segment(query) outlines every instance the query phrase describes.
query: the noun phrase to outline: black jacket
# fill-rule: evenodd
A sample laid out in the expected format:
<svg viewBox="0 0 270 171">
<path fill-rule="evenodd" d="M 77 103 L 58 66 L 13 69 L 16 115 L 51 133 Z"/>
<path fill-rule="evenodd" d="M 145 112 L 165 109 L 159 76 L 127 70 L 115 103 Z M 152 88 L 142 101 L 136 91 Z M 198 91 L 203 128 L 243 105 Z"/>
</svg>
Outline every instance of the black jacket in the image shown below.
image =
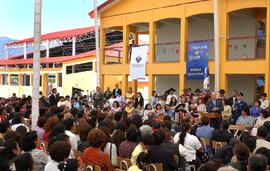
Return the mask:
<svg viewBox="0 0 270 171">
<path fill-rule="evenodd" d="M 163 171 L 175 171 L 173 170 L 177 169 L 177 164 L 173 156 L 173 152 L 170 150 L 160 145 L 154 145 L 148 150 L 148 154 L 149 152 L 151 162 L 156 163 L 162 163 L 163 169 Z"/>
<path fill-rule="evenodd" d="M 51 94 L 49 98 L 50 107 L 51 106 L 57 106 L 57 104 L 59 100 L 59 94 L 53 95 L 55 94 Z"/>
<path fill-rule="evenodd" d="M 225 142 L 229 143 L 230 139 L 234 136 L 227 131 L 228 130 L 219 129 L 215 129 L 213 132 L 212 140 L 219 141 L 227 141 Z"/>
<path fill-rule="evenodd" d="M 135 100 L 134 107 L 136 108 L 138 105 L 139 103 L 141 107 L 144 108 L 144 98 L 142 97 L 141 96 L 140 101 L 137 97 Z"/>
<path fill-rule="evenodd" d="M 231 145 L 228 144 L 222 148 L 215 153 L 214 158 L 222 160 L 224 165 L 228 165 L 226 164 L 230 163 L 231 159 L 233 156 L 233 150 Z"/>
<path fill-rule="evenodd" d="M 116 92 L 117 93 L 123 94 L 122 93 L 122 92 L 120 88 L 118 88 L 117 92 L 116 91 L 116 89 L 113 89 L 113 95 L 115 99 L 116 97 Z"/>
<path fill-rule="evenodd" d="M 185 169 L 186 163 L 186 162 L 185 158 L 180 155 L 179 150 L 179 144 L 176 144 L 174 143 L 169 142 L 167 143 L 162 144 L 162 146 L 172 151 L 173 155 L 177 155 L 178 157 L 178 168 L 180 168 Z"/>
</svg>

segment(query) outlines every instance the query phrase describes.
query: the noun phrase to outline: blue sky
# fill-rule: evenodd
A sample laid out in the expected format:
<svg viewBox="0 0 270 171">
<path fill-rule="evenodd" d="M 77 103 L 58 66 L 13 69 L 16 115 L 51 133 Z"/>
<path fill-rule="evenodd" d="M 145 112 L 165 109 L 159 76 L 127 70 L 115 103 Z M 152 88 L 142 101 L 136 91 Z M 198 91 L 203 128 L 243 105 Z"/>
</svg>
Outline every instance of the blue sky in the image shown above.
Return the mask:
<svg viewBox="0 0 270 171">
<path fill-rule="evenodd" d="M 42 34 L 57 31 L 70 29 L 90 26 L 94 24 L 94 20 L 89 18 L 88 13 L 94 8 L 93 1 L 95 0 L 43 0 L 42 13 Z M 34 0 L 0 0 L 0 37 L 9 37 L 15 39 L 22 39 L 26 38 L 33 37 L 34 23 Z M 97 0 L 99 5 L 107 0 Z"/>
</svg>

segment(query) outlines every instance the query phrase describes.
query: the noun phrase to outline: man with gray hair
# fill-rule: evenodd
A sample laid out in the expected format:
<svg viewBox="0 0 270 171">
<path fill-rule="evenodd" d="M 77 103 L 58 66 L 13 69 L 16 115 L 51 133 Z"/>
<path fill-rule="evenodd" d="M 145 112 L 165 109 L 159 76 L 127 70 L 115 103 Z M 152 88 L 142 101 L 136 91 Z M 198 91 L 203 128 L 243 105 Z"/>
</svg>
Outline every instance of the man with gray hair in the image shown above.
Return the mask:
<svg viewBox="0 0 270 171">
<path fill-rule="evenodd" d="M 140 129 L 141 135 L 141 136 L 145 135 L 149 135 L 152 134 L 152 127 L 151 127 L 148 125 L 143 125 L 138 129 Z"/>
<path fill-rule="evenodd" d="M 254 154 L 256 155 L 252 155 L 250 158 L 249 156 L 247 170 L 250 171 L 267 171 L 269 167 L 267 164 L 268 164 L 268 160 L 267 157 L 261 154 Z"/>
<path fill-rule="evenodd" d="M 209 113 L 217 113 L 221 114 L 221 112 L 222 112 L 224 108 L 222 103 L 223 102 L 217 99 L 217 95 L 216 92 L 212 92 L 211 95 L 211 99 L 207 102 L 206 107 L 206 111 Z M 219 118 L 211 118 L 210 121 L 210 126 L 216 129 L 219 129 L 221 124 L 222 119 L 221 117 Z"/>
</svg>

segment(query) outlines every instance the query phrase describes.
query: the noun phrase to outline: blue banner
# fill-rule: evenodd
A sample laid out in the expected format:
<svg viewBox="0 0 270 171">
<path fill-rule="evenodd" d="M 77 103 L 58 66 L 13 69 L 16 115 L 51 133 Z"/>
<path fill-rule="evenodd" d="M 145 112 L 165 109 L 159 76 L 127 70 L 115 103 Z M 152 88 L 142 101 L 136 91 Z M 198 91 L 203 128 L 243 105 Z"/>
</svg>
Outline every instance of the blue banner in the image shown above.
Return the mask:
<svg viewBox="0 0 270 171">
<path fill-rule="evenodd" d="M 204 41 L 200 42 L 190 42 L 188 45 L 187 51 L 186 70 L 186 80 L 204 80 L 205 76 L 205 74 L 208 74 L 208 62 L 207 58 L 208 54 L 209 41 Z"/>
</svg>

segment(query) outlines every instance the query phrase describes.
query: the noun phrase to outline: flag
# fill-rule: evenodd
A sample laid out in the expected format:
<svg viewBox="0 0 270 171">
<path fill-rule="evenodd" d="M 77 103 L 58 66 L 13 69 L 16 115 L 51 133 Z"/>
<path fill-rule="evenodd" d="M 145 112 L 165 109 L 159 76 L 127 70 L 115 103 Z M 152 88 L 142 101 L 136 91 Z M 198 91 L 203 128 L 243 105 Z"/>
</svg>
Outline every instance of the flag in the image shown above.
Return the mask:
<svg viewBox="0 0 270 171">
<path fill-rule="evenodd" d="M 203 86 L 204 92 L 208 91 L 210 89 L 209 82 L 209 70 L 207 65 L 205 68 L 204 75 L 204 79 Z"/>
</svg>

